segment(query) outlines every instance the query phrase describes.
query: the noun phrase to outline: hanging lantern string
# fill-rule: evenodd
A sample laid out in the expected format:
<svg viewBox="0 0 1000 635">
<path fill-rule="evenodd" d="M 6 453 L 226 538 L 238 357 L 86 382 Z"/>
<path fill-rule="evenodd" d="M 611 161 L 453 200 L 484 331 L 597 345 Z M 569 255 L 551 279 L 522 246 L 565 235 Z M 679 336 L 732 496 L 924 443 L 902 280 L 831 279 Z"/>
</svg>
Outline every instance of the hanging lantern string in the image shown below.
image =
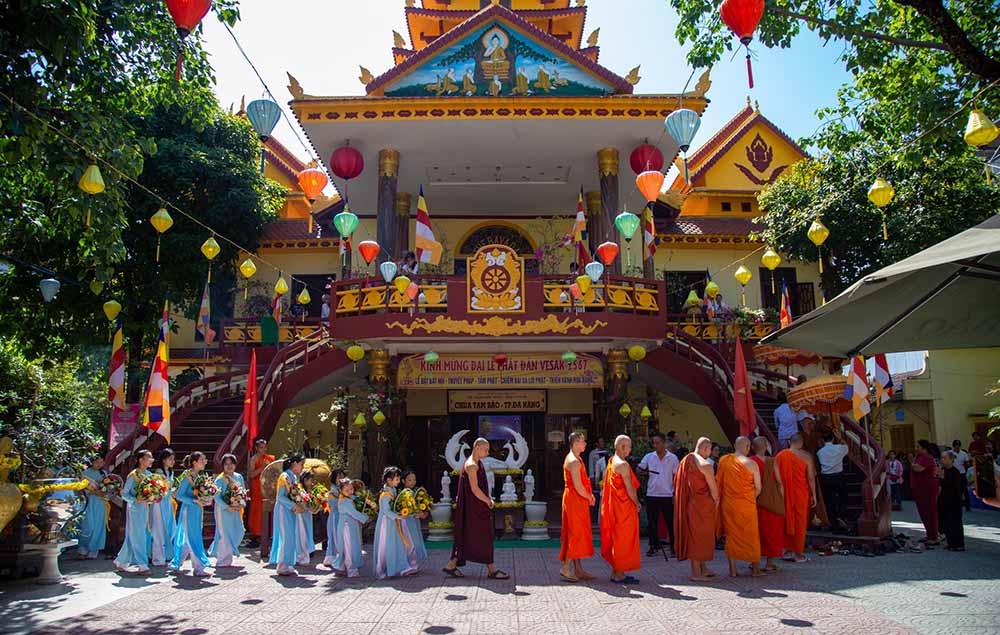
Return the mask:
<svg viewBox="0 0 1000 635">
<path fill-rule="evenodd" d="M 0 90 L 0 96 L 22 112 L 43 125 L 54 134 L 79 150 L 86 156 L 95 158 L 123 181 L 128 182 L 148 195 L 162 206 L 176 212 L 207 231 L 218 239 L 227 243 L 239 251 L 251 254 L 255 261 L 262 263 L 277 271 L 281 271 L 280 267 L 262 257 L 208 225 L 198 218 L 184 210 L 151 189 L 120 170 L 112 163 L 103 158 L 100 154 L 87 147 L 33 111 L 25 107 L 8 94 Z M 307 282 L 293 276 L 288 277 L 306 287 L 310 286 Z M 316 292 L 325 293 L 325 291 L 312 286 Z"/>
</svg>

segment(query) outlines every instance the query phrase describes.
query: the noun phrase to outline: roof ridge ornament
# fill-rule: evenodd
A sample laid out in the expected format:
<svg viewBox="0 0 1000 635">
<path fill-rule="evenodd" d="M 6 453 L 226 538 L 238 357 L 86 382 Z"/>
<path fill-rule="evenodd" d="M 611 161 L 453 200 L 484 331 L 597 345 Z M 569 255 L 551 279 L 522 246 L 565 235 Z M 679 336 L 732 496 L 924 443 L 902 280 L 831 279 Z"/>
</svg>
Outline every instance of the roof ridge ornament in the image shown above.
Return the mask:
<svg viewBox="0 0 1000 635">
<path fill-rule="evenodd" d="M 639 72 L 641 65 L 640 65 L 633 68 L 625 77 L 625 81 L 634 86 L 641 80 L 641 75 L 640 77 Z"/>
<path fill-rule="evenodd" d="M 394 41 L 394 48 L 406 48 L 406 44 L 405 40 L 401 34 L 397 30 L 392 30 Z"/>
<path fill-rule="evenodd" d="M 596 47 L 598 44 L 598 40 L 600 32 L 600 26 L 589 35 L 587 39 L 587 43 L 588 47 Z"/>
</svg>

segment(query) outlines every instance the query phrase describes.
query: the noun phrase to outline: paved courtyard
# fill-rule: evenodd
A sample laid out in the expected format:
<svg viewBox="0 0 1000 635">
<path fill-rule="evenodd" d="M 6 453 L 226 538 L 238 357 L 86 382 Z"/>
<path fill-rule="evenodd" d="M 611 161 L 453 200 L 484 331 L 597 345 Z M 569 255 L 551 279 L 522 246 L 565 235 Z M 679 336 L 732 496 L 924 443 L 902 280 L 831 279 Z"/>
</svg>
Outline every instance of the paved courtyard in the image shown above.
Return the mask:
<svg viewBox="0 0 1000 635">
<path fill-rule="evenodd" d="M 410 633 L 450 634 L 471 633 L 769 633 L 803 632 L 836 633 L 1000 633 L 1000 513 L 979 511 L 966 516 L 968 552 L 956 554 L 940 550 L 873 557 L 812 555 L 811 563 L 786 565 L 780 572 L 760 579 L 722 579 L 707 585 L 688 581 L 688 564 L 643 557 L 640 585 L 629 588 L 608 581 L 609 568 L 597 557 L 588 564 L 601 579 L 593 583 L 572 585 L 559 581 L 556 549 L 497 549 L 498 565 L 513 575 L 510 581 L 488 581 L 483 567 L 467 566 L 465 580 L 452 580 L 440 572 L 449 552 L 433 549 L 419 576 L 375 582 L 368 567 L 360 581 L 337 579 L 323 568 L 304 568 L 299 578 L 280 578 L 254 560 L 244 559 L 245 566 L 204 580 L 161 573 L 149 579 L 118 576 L 108 561 L 80 563 L 70 559 L 63 564 L 68 582 L 56 587 L 37 587 L 29 582 L 4 582 L 0 587 L 0 632 L 98 634 L 179 633 L 185 635 L 300 633 L 317 634 Z M 895 519 L 896 531 L 911 532 L 917 527 L 911 505 Z M 717 552 L 714 571 L 724 572 L 722 552 Z"/>
</svg>

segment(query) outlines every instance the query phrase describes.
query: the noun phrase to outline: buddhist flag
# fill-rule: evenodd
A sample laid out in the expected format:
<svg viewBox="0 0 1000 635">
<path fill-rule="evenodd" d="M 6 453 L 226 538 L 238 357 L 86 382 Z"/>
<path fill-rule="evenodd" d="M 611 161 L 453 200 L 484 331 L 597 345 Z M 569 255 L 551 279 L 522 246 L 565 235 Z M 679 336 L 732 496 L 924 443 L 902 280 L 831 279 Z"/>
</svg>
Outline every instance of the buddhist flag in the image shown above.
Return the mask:
<svg viewBox="0 0 1000 635">
<path fill-rule="evenodd" d="M 167 333 L 169 329 L 169 306 L 165 303 L 163 316 L 154 359 L 152 364 L 143 407 L 143 425 L 163 437 L 169 445 L 170 439 L 170 403 L 168 370 L 169 356 L 167 340 Z"/>
<path fill-rule="evenodd" d="M 125 355 L 123 345 L 122 319 L 120 315 L 117 319 L 114 334 L 112 340 L 112 348 L 109 366 L 109 400 L 116 410 L 125 410 Z"/>
<path fill-rule="evenodd" d="M 845 390 L 845 397 L 852 402 L 852 416 L 858 422 L 871 411 L 865 361 L 863 356 L 856 356 L 851 361 L 850 369 Z"/>
<path fill-rule="evenodd" d="M 271 314 L 276 323 L 280 325 L 281 321 L 282 313 L 282 295 L 277 293 L 276 293 L 272 301 Z"/>
<path fill-rule="evenodd" d="M 570 232 L 564 237 L 563 246 L 565 247 L 575 243 L 577 250 L 577 260 L 579 267 L 583 267 L 589 262 L 590 258 L 585 246 L 588 236 L 585 213 L 584 214 L 583 192 L 581 188 L 578 199 L 578 205 L 573 225 Z"/>
<path fill-rule="evenodd" d="M 659 241 L 656 234 L 652 210 L 652 202 L 645 209 L 643 215 L 643 233 L 644 245 L 646 249 L 646 258 L 652 258 L 655 256 L 657 245 Z"/>
<path fill-rule="evenodd" d="M 791 324 L 793 319 L 790 296 L 788 291 L 786 282 L 782 281 L 782 286 L 780 310 L 779 315 L 780 327 L 783 328 Z"/>
<path fill-rule="evenodd" d="M 894 385 L 888 368 L 887 359 L 885 354 L 878 354 L 874 356 L 875 368 L 874 377 L 876 406 L 880 406 L 890 400 L 894 393 Z"/>
<path fill-rule="evenodd" d="M 210 326 L 210 275 L 203 291 L 198 317 L 196 325 L 196 329 L 203 337 L 206 345 L 211 344 L 215 337 L 216 333 Z"/>
<path fill-rule="evenodd" d="M 736 342 L 736 355 L 733 379 L 734 383 L 734 412 L 736 420 L 739 424 L 741 436 L 752 437 L 753 431 L 757 428 L 756 415 L 743 348 L 738 336 Z"/>
<path fill-rule="evenodd" d="M 416 220 L 415 235 L 416 255 L 419 262 L 437 265 L 440 261 L 442 253 L 442 244 L 436 241 L 432 228 L 423 191 L 423 187 L 421 184 L 418 198 Z"/>
<path fill-rule="evenodd" d="M 243 408 L 243 420 L 247 430 L 248 448 L 248 458 L 253 452 L 253 444 L 258 432 L 258 412 L 257 389 L 257 374 L 256 351 L 253 349 L 251 359 L 246 392 Z"/>
</svg>

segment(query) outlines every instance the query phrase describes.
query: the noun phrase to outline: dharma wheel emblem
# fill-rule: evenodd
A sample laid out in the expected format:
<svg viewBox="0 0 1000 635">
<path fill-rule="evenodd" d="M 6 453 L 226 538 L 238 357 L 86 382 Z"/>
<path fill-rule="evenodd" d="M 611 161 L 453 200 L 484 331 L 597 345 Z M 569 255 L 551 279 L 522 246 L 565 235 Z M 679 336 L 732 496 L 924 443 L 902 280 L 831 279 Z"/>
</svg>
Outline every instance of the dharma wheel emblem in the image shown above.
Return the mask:
<svg viewBox="0 0 1000 635">
<path fill-rule="evenodd" d="M 524 292 L 523 273 L 524 269 L 523 261 L 512 248 L 504 245 L 493 244 L 481 247 L 468 261 L 468 311 L 473 312 L 524 312 L 523 297 Z"/>
</svg>

